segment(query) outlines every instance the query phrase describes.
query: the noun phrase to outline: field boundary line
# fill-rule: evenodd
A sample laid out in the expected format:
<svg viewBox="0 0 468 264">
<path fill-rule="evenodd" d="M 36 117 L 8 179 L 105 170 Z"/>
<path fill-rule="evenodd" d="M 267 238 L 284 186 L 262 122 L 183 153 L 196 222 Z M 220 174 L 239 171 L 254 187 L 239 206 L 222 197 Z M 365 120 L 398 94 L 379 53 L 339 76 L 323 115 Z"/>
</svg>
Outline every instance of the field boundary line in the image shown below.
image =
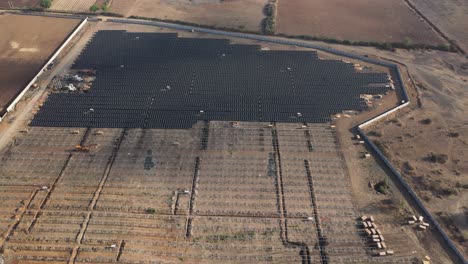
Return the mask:
<svg viewBox="0 0 468 264">
<path fill-rule="evenodd" d="M 38 189 L 34 189 L 27 199 L 27 203 L 18 209 L 18 213 L 14 215 L 15 219 L 15 220 L 13 224 L 8 228 L 3 236 L 0 241 L 0 254 L 4 249 L 5 243 L 14 232 L 20 223 L 32 202 L 35 198 L 40 189 L 41 188 L 36 188 Z"/>
<path fill-rule="evenodd" d="M 70 257 L 68 261 L 69 264 L 75 263 L 80 248 L 83 242 L 83 239 L 87 229 L 93 213 L 96 207 L 98 201 L 101 195 L 101 193 L 107 181 L 107 179 L 112 169 L 114 163 L 118 154 L 120 147 L 127 133 L 127 128 L 123 128 L 121 134 L 117 140 L 108 161 L 102 177 L 96 190 L 93 195 L 93 197 L 88 208 L 85 218 L 81 224 L 81 228 L 79 232 L 76 237 L 76 244 L 71 251 Z"/>
<path fill-rule="evenodd" d="M 466 51 L 458 45 L 458 43 L 454 40 L 450 38 L 437 26 L 426 16 L 417 8 L 415 4 L 414 4 L 409 0 L 403 0 L 410 8 L 412 10 L 419 16 L 430 26 L 432 30 L 436 31 L 441 37 L 447 41 L 452 45 L 462 54 L 466 54 Z"/>
</svg>

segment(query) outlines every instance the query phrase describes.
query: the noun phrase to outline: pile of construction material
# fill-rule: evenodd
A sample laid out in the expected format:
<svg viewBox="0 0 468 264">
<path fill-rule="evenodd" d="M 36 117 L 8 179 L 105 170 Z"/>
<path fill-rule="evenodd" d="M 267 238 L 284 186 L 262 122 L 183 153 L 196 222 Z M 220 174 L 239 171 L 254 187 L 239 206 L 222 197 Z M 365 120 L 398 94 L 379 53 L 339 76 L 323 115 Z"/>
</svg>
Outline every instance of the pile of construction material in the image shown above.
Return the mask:
<svg viewBox="0 0 468 264">
<path fill-rule="evenodd" d="M 414 225 L 416 224 L 418 229 L 424 231 L 430 226 L 429 223 L 424 222 L 424 217 L 422 216 L 416 217 L 418 216 L 412 215 L 410 219 L 407 221 L 408 225 Z"/>
<path fill-rule="evenodd" d="M 422 264 L 430 264 L 431 262 L 430 263 L 431 258 L 428 256 L 424 256 L 426 257 L 422 260 Z"/>
<path fill-rule="evenodd" d="M 371 244 L 378 250 L 376 254 L 378 256 L 382 256 L 393 255 L 395 251 L 391 250 L 388 250 L 385 241 L 385 239 L 382 232 L 378 227 L 373 216 L 365 216 L 365 215 L 360 218 L 363 228 L 364 226 L 365 233 Z"/>
</svg>

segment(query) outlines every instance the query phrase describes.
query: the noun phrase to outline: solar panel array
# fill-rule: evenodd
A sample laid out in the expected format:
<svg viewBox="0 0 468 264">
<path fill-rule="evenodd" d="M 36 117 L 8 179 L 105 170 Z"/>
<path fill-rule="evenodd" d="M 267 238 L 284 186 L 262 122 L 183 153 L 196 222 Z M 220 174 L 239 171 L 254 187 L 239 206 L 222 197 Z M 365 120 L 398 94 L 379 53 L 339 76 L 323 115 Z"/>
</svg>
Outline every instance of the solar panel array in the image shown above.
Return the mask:
<svg viewBox="0 0 468 264">
<path fill-rule="evenodd" d="M 364 100 L 360 98 L 361 94 L 383 94 L 387 92 L 388 75 L 384 73 L 361 73 L 354 70 L 354 65 L 337 60 L 320 60 L 314 51 L 285 51 L 261 50 L 259 45 L 230 44 L 228 40 L 220 39 L 178 38 L 177 34 L 163 33 L 132 33 L 124 31 L 98 31 L 74 64 L 73 69 L 97 69 L 97 76 L 90 91 L 86 93 L 52 93 L 32 122 L 32 126 L 162 128 L 189 128 L 198 120 L 302 122 L 328 122 L 331 114 L 349 110 L 365 110 L 367 106 Z"/>
</svg>

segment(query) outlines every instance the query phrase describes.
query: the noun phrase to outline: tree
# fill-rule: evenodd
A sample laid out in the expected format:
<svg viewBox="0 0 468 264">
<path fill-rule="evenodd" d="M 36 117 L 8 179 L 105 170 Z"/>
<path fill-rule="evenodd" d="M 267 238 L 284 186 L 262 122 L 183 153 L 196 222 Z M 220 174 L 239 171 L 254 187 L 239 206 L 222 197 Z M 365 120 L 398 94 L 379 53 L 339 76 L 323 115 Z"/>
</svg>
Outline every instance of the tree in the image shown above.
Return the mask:
<svg viewBox="0 0 468 264">
<path fill-rule="evenodd" d="M 413 40 L 409 37 L 405 37 L 404 40 L 404 45 L 408 47 L 412 45 L 413 44 Z"/>
<path fill-rule="evenodd" d="M 103 4 L 101 7 L 101 10 L 105 12 L 107 12 L 109 10 L 109 6 L 107 4 Z"/>
<path fill-rule="evenodd" d="M 97 12 L 99 10 L 99 6 L 95 4 L 94 4 L 88 9 L 93 12 Z"/>
<path fill-rule="evenodd" d="M 42 7 L 46 9 L 50 8 L 52 4 L 52 0 L 41 0 L 40 5 Z"/>
</svg>

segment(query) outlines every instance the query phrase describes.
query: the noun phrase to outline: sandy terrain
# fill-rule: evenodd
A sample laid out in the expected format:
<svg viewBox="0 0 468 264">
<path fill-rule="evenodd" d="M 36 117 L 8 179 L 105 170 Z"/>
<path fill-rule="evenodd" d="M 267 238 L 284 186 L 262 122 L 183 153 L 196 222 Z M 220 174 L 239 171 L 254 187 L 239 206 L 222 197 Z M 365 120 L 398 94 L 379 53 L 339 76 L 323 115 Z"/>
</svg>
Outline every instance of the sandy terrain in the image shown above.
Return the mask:
<svg viewBox="0 0 468 264">
<path fill-rule="evenodd" d="M 413 43 L 423 43 L 437 45 L 445 42 L 436 33 L 432 31 L 428 25 L 421 21 L 419 17 L 411 11 L 409 7 L 402 1 L 395 1 L 379 0 L 375 1 L 359 0 L 355 1 L 335 0 L 316 0 L 312 1 L 302 0 L 293 0 L 291 1 L 279 1 L 277 24 L 277 33 L 284 33 L 290 35 L 305 35 L 325 37 L 358 41 L 403 42 L 406 38 L 410 38 Z"/>
<path fill-rule="evenodd" d="M 465 51 L 468 51 L 468 36 L 467 32 L 468 24 L 468 2 L 464 0 L 410 0 L 428 19 L 442 30 L 446 34 L 451 38 L 456 40 Z"/>
<path fill-rule="evenodd" d="M 237 0 L 231 1 L 199 0 L 191 1 L 179 0 L 175 1 L 163 0 L 114 0 L 111 7 L 111 12 L 122 13 L 127 16 L 134 15 L 144 17 L 183 21 L 212 26 L 241 29 L 255 31 L 259 31 L 261 21 L 264 17 L 263 10 L 266 0 Z"/>
<path fill-rule="evenodd" d="M 0 42 L 0 72 L 9 74 L 0 74 L 0 111 L 18 94 L 33 77 L 52 53 L 79 22 L 78 20 L 15 15 L 4 14 L 0 16 L 0 23 L 2 27 Z M 54 34 L 44 34 L 44 28 L 48 32 Z"/>
</svg>

